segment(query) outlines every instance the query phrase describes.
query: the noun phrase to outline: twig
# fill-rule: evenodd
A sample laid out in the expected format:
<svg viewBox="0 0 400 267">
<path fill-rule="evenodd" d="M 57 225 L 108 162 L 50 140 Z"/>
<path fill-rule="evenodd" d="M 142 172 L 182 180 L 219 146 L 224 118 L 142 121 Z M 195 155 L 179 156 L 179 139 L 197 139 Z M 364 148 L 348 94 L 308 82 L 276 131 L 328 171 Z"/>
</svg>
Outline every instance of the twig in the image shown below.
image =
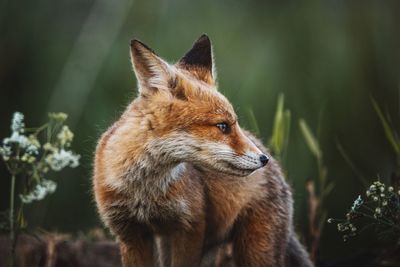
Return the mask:
<svg viewBox="0 0 400 267">
<path fill-rule="evenodd" d="M 12 174 L 11 180 L 10 199 L 9 221 L 10 233 L 10 239 L 11 243 L 9 261 L 9 266 L 12 267 L 14 266 L 15 254 L 15 249 L 16 245 L 15 238 L 14 216 L 14 209 L 15 201 L 14 203 L 15 197 L 15 182 L 16 178 L 15 174 Z"/>
</svg>

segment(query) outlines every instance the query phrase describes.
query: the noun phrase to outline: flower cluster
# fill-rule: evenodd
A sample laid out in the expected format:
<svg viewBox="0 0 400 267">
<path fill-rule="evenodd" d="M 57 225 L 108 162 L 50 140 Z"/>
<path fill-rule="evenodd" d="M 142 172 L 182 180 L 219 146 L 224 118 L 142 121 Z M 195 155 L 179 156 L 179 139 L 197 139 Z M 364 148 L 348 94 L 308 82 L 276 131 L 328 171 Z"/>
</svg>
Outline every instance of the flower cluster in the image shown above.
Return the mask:
<svg viewBox="0 0 400 267">
<path fill-rule="evenodd" d="M 28 137 L 23 134 L 25 125 L 24 122 L 24 115 L 19 112 L 15 112 L 12 119 L 11 128 L 12 132 L 10 137 L 5 138 L 3 141 L 3 146 L 0 147 L 0 155 L 4 161 L 8 161 L 12 159 L 25 162 L 32 163 L 36 160 L 36 158 L 39 153 L 39 149 L 40 145 L 36 138 L 32 134 Z"/>
<path fill-rule="evenodd" d="M 360 196 L 354 201 L 352 207 L 346 215 L 345 219 L 328 219 L 328 223 L 337 223 L 337 228 L 339 232 L 343 234 L 343 238 L 346 242 L 347 239 L 356 235 L 358 231 L 357 225 L 363 225 L 363 229 L 369 226 L 373 226 L 378 229 L 387 232 L 388 229 L 400 232 L 400 190 L 396 191 L 393 186 L 387 186 L 383 183 L 379 181 L 375 181 L 367 190 L 365 194 L 365 200 Z"/>
<path fill-rule="evenodd" d="M 34 201 L 38 201 L 43 199 L 46 195 L 54 193 L 57 187 L 57 185 L 54 181 L 43 179 L 35 187 L 31 192 L 25 195 L 20 195 L 21 201 L 26 204 L 28 204 Z"/>
<path fill-rule="evenodd" d="M 59 139 L 61 146 L 69 146 L 73 139 L 74 135 L 70 130 L 68 127 L 69 126 L 64 125 L 59 133 L 58 132 L 57 138 Z"/>
<path fill-rule="evenodd" d="M 46 162 L 50 167 L 51 169 L 55 171 L 59 171 L 68 166 L 74 168 L 78 166 L 79 164 L 79 160 L 80 156 L 78 155 L 73 154 L 71 151 L 67 151 L 63 149 L 59 149 L 61 150 L 57 150 L 50 154 L 46 157 Z"/>
<path fill-rule="evenodd" d="M 11 122 L 11 136 L 4 138 L 0 148 L 0 156 L 6 164 L 10 173 L 14 176 L 21 176 L 23 187 L 23 194 L 20 194 L 20 198 L 23 203 L 30 203 L 35 200 L 41 200 L 47 195 L 53 193 L 56 188 L 56 183 L 50 180 L 43 179 L 49 170 L 59 171 L 66 167 L 76 168 L 79 164 L 80 156 L 72 152 L 69 148 L 73 140 L 74 135 L 64 123 L 68 116 L 63 113 L 49 113 L 49 122 L 38 128 L 25 128 L 24 115 L 19 112 L 15 112 Z"/>
<path fill-rule="evenodd" d="M 17 132 L 22 133 L 24 130 L 25 125 L 24 122 L 24 116 L 23 114 L 19 112 L 15 112 L 13 115 L 13 117 L 11 127 L 12 132 Z"/>
</svg>

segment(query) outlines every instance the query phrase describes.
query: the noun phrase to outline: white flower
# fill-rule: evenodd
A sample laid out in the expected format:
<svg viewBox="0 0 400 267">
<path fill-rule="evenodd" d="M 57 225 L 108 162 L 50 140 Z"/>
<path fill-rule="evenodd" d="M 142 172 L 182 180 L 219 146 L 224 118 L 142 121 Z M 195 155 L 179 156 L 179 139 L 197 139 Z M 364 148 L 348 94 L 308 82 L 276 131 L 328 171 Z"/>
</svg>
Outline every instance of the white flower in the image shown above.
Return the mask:
<svg viewBox="0 0 400 267">
<path fill-rule="evenodd" d="M 388 186 L 388 191 L 391 192 L 393 192 L 394 189 L 391 185 L 389 188 Z"/>
<path fill-rule="evenodd" d="M 43 145 L 44 150 L 54 153 L 58 151 L 57 147 L 53 146 L 51 143 L 48 142 Z"/>
<path fill-rule="evenodd" d="M 4 145 L 9 145 L 13 143 L 18 144 L 20 148 L 26 148 L 30 143 L 27 137 L 23 135 L 19 135 L 21 134 L 18 132 L 13 132 L 11 136 L 7 138 L 4 139 L 3 142 Z"/>
<path fill-rule="evenodd" d="M 26 153 L 30 155 L 38 155 L 39 153 L 38 147 L 37 147 L 34 145 L 30 144 L 26 149 Z"/>
<path fill-rule="evenodd" d="M 49 118 L 54 120 L 57 121 L 62 122 L 66 120 L 68 116 L 66 113 L 60 112 L 58 113 L 50 113 L 48 114 Z"/>
<path fill-rule="evenodd" d="M 379 207 L 375 209 L 375 213 L 378 214 L 382 213 L 381 212 L 381 209 Z"/>
<path fill-rule="evenodd" d="M 36 146 L 34 147 L 40 148 L 41 146 L 41 145 L 39 141 L 35 135 L 30 135 L 29 134 L 28 139 L 31 145 Z"/>
<path fill-rule="evenodd" d="M 61 130 L 57 136 L 61 144 L 61 146 L 69 145 L 72 142 L 74 135 L 70 130 L 68 127 L 69 126 L 64 125 Z"/>
<path fill-rule="evenodd" d="M 11 149 L 10 147 L 5 145 L 6 146 L 0 147 L 0 154 L 2 157 L 4 161 L 8 161 L 9 160 L 12 153 Z"/>
<path fill-rule="evenodd" d="M 25 153 L 21 158 L 20 157 L 21 161 L 29 163 L 33 163 L 36 159 L 35 157 L 27 153 Z"/>
<path fill-rule="evenodd" d="M 36 185 L 36 186 L 31 192 L 26 195 L 20 195 L 20 198 L 23 203 L 28 204 L 34 201 L 38 201 L 43 199 L 46 195 L 51 194 L 55 192 L 57 186 L 55 182 L 48 180 L 43 179 L 40 183 Z"/>
<path fill-rule="evenodd" d="M 5 161 L 9 160 L 12 154 L 12 149 L 15 149 L 15 145 L 17 145 L 19 150 L 19 155 L 15 155 L 15 159 L 19 160 L 20 159 L 25 162 L 31 163 L 36 160 L 35 156 L 39 155 L 39 150 L 40 144 L 36 138 L 30 137 L 28 138 L 24 135 L 17 131 L 14 131 L 11 136 L 3 140 L 3 147 L 0 147 L 0 153 Z M 17 154 L 17 152 L 14 153 Z"/>
<path fill-rule="evenodd" d="M 360 207 L 363 203 L 363 201 L 360 195 L 359 195 L 357 199 L 353 202 L 353 206 L 352 206 L 351 210 L 354 211 Z"/>
<path fill-rule="evenodd" d="M 77 167 L 79 164 L 80 155 L 76 155 L 71 152 L 72 151 L 67 151 L 63 149 L 60 150 L 55 152 L 51 154 L 46 157 L 46 163 L 48 163 L 51 169 L 55 171 L 59 171 L 64 168 L 64 167 L 69 166 L 73 168 Z"/>
<path fill-rule="evenodd" d="M 31 136 L 28 139 L 29 144 L 26 149 L 25 152 L 30 155 L 38 155 L 39 153 L 40 144 L 38 140 L 35 137 Z"/>
<path fill-rule="evenodd" d="M 11 128 L 12 132 L 23 133 L 24 131 L 25 124 L 24 123 L 24 116 L 23 114 L 19 112 L 15 112 L 13 115 L 11 126 Z"/>
</svg>

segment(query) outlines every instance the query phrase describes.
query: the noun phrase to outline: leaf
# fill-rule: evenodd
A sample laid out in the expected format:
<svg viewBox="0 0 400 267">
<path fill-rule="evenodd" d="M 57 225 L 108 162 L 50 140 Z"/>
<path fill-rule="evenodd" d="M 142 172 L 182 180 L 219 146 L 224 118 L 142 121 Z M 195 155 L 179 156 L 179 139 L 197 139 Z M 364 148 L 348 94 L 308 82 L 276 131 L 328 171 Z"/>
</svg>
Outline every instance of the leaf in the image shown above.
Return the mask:
<svg viewBox="0 0 400 267">
<path fill-rule="evenodd" d="M 269 142 L 271 150 L 276 156 L 282 160 L 284 154 L 285 154 L 288 143 L 290 128 L 291 114 L 289 110 L 284 110 L 284 94 L 279 94 L 277 102 L 277 106 L 274 119 L 272 135 Z"/>
<path fill-rule="evenodd" d="M 291 114 L 290 110 L 285 110 L 284 115 L 284 138 L 282 151 L 286 154 L 289 142 L 290 130 L 291 118 Z M 284 154 L 283 156 L 285 156 Z"/>
<path fill-rule="evenodd" d="M 324 188 L 325 186 L 325 184 L 328 173 L 328 170 L 326 166 L 322 165 L 323 166 L 319 167 L 320 171 L 319 176 L 320 182 Z"/>
<path fill-rule="evenodd" d="M 258 136 L 260 135 L 260 131 L 258 125 L 255 115 L 252 109 L 250 108 L 249 107 L 248 112 L 250 126 L 253 132 Z"/>
<path fill-rule="evenodd" d="M 304 119 L 300 119 L 299 122 L 299 126 L 304 138 L 307 145 L 312 154 L 318 159 L 321 159 L 322 157 L 322 152 L 320 149 L 319 143 L 310 129 Z"/>
<path fill-rule="evenodd" d="M 369 186 L 367 180 L 359 169 L 358 169 L 350 158 L 350 157 L 345 150 L 341 144 L 338 140 L 336 140 L 336 144 L 337 148 L 347 164 L 348 164 L 353 171 L 356 175 L 356 176 L 364 186 L 365 187 Z"/>
<path fill-rule="evenodd" d="M 278 97 L 277 104 L 277 108 L 275 114 L 274 124 L 273 128 L 272 141 L 276 150 L 277 154 L 280 154 L 282 146 L 283 140 L 283 115 L 284 97 L 281 93 Z"/>
<path fill-rule="evenodd" d="M 382 111 L 379 106 L 375 100 L 371 95 L 370 97 L 371 101 L 374 108 L 380 120 L 384 130 L 386 137 L 392 146 L 395 151 L 396 154 L 400 154 L 400 144 L 399 140 L 395 136 L 394 130 L 391 127 L 385 117 Z"/>
<path fill-rule="evenodd" d="M 323 198 L 329 195 L 334 188 L 335 186 L 334 182 L 330 182 L 324 189 L 321 195 L 322 197 Z"/>
</svg>

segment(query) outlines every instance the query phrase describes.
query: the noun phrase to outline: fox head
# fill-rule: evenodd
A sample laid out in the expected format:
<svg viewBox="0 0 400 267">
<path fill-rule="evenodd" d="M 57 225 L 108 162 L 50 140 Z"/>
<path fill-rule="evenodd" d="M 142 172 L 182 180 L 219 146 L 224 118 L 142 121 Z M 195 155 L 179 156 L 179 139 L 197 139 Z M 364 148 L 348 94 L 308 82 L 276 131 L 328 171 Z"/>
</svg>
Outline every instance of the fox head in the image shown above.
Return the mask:
<svg viewBox="0 0 400 267">
<path fill-rule="evenodd" d="M 131 40 L 131 60 L 138 83 L 139 94 L 125 116 L 134 116 L 139 117 L 140 124 L 132 127 L 140 127 L 141 135 L 141 140 L 144 144 L 144 151 L 160 162 L 176 163 L 189 162 L 200 168 L 209 169 L 231 175 L 240 176 L 246 176 L 267 164 L 268 158 L 244 133 L 238 124 L 237 117 L 231 104 L 217 89 L 213 62 L 211 42 L 206 35 L 202 35 L 194 44 L 192 48 L 175 64 L 168 64 L 143 43 L 137 40 Z"/>
</svg>

